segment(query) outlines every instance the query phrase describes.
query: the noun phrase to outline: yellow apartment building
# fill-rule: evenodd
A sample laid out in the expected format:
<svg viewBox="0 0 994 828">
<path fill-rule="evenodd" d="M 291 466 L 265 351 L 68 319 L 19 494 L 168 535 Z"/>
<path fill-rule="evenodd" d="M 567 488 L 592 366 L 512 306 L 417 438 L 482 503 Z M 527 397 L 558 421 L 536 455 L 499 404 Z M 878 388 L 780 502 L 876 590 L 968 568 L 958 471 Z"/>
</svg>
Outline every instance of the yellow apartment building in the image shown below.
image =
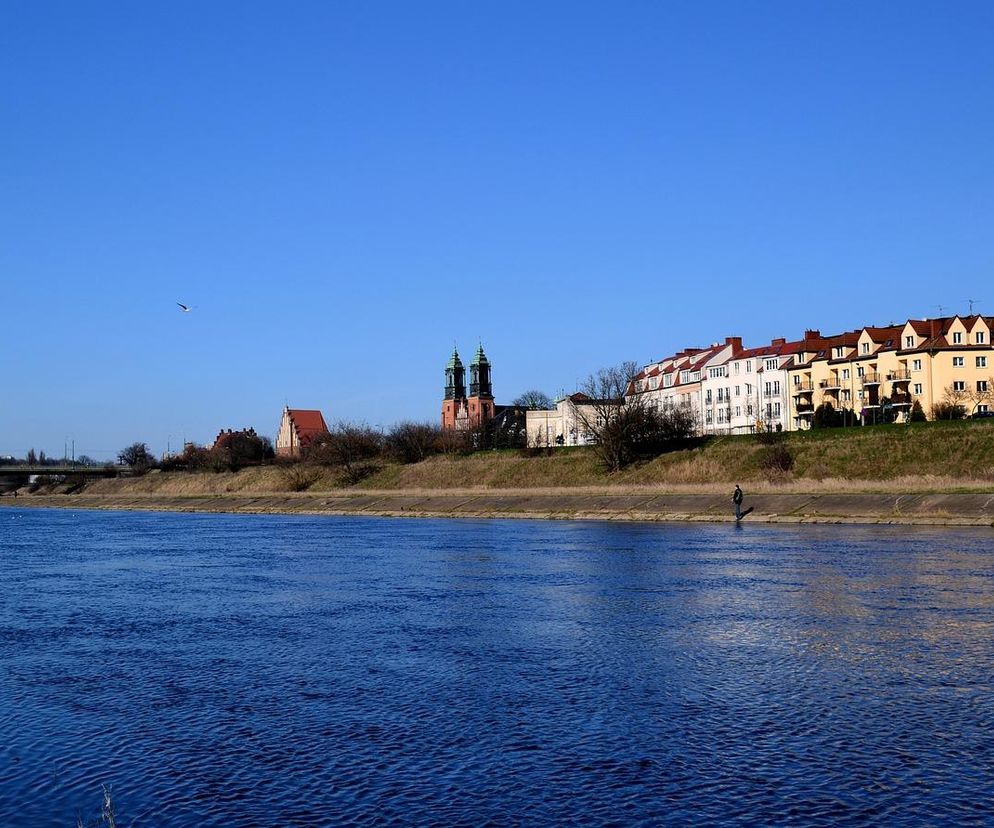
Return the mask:
<svg viewBox="0 0 994 828">
<path fill-rule="evenodd" d="M 870 327 L 826 339 L 826 347 L 812 354 L 798 354 L 788 369 L 794 426 L 798 428 L 809 428 L 814 410 L 827 401 L 836 409 L 849 409 L 864 422 L 871 422 L 882 413 L 883 405 L 892 406 L 899 422 L 906 419 L 916 398 L 928 418 L 933 418 L 933 408 L 940 403 L 960 404 L 968 414 L 994 410 L 994 346 L 990 343 L 994 318 L 955 316 L 929 320 L 909 320 L 900 326 Z"/>
</svg>

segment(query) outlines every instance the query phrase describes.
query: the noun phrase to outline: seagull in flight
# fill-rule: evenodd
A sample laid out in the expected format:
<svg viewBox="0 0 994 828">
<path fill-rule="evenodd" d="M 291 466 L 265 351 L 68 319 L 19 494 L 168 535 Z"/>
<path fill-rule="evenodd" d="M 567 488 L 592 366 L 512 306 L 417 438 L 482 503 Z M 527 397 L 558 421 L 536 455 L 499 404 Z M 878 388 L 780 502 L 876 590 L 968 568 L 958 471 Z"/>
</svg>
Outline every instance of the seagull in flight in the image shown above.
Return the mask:
<svg viewBox="0 0 994 828">
<path fill-rule="evenodd" d="M 193 309 L 191 307 L 179 302 L 176 302 L 182 312 L 188 313 Z"/>
</svg>

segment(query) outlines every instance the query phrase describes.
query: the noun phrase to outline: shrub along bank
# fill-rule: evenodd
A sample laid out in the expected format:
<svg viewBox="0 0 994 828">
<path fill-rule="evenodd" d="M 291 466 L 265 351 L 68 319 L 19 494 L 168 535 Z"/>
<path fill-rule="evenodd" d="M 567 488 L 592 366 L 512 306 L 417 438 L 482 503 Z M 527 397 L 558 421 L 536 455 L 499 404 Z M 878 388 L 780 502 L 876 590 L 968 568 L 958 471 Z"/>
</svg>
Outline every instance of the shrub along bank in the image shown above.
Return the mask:
<svg viewBox="0 0 994 828">
<path fill-rule="evenodd" d="M 153 493 L 172 494 L 232 493 L 394 489 L 437 490 L 485 487 L 496 489 L 564 488 L 587 486 L 665 486 L 723 490 L 737 483 L 811 490 L 854 491 L 870 481 L 890 481 L 902 490 L 940 490 L 961 487 L 994 491 L 994 422 L 948 422 L 821 430 L 786 434 L 771 442 L 751 436 L 711 437 L 697 447 L 672 451 L 614 473 L 606 472 L 593 449 L 559 448 L 539 453 L 511 450 L 433 455 L 418 462 L 403 463 L 398 459 L 372 458 L 360 481 L 351 482 L 347 471 L 335 465 L 308 463 L 254 467 L 235 472 L 179 473 L 153 472 L 141 478 L 93 481 L 85 490 L 91 493 Z"/>
</svg>

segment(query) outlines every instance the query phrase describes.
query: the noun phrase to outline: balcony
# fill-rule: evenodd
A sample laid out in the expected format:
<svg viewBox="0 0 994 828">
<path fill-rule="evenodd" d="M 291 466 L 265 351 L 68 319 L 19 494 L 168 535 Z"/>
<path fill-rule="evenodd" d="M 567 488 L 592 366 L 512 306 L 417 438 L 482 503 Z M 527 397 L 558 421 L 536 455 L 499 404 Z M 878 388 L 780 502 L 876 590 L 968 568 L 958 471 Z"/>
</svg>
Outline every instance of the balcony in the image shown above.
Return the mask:
<svg viewBox="0 0 994 828">
<path fill-rule="evenodd" d="M 828 379 L 819 381 L 819 388 L 824 391 L 836 391 L 842 388 L 840 381 L 837 377 L 835 377 Z"/>
<path fill-rule="evenodd" d="M 901 369 L 888 372 L 887 376 L 887 380 L 894 383 L 908 382 L 911 378 L 910 370 L 905 369 Z"/>
<path fill-rule="evenodd" d="M 879 373 L 873 372 L 864 374 L 860 379 L 863 386 L 880 385 L 881 383 L 881 379 Z"/>
<path fill-rule="evenodd" d="M 796 412 L 798 416 L 810 416 L 813 414 L 814 408 L 813 404 L 809 403 L 798 403 L 796 406 Z"/>
<path fill-rule="evenodd" d="M 812 393 L 814 390 L 814 384 L 810 381 L 797 383 L 793 387 L 793 392 L 795 396 L 806 393 Z"/>
</svg>

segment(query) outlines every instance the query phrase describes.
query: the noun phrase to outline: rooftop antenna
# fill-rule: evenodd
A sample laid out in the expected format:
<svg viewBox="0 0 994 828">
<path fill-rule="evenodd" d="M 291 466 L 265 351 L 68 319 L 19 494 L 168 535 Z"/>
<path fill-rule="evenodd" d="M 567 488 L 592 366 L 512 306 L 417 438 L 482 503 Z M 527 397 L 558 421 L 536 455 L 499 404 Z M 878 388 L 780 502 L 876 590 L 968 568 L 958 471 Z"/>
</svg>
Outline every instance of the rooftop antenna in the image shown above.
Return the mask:
<svg viewBox="0 0 994 828">
<path fill-rule="evenodd" d="M 973 316 L 973 305 L 981 300 L 972 299 L 968 299 L 969 307 L 969 315 Z"/>
<path fill-rule="evenodd" d="M 944 311 L 944 306 L 940 305 L 936 306 L 938 307 L 939 315 L 940 319 L 943 315 Z"/>
</svg>

